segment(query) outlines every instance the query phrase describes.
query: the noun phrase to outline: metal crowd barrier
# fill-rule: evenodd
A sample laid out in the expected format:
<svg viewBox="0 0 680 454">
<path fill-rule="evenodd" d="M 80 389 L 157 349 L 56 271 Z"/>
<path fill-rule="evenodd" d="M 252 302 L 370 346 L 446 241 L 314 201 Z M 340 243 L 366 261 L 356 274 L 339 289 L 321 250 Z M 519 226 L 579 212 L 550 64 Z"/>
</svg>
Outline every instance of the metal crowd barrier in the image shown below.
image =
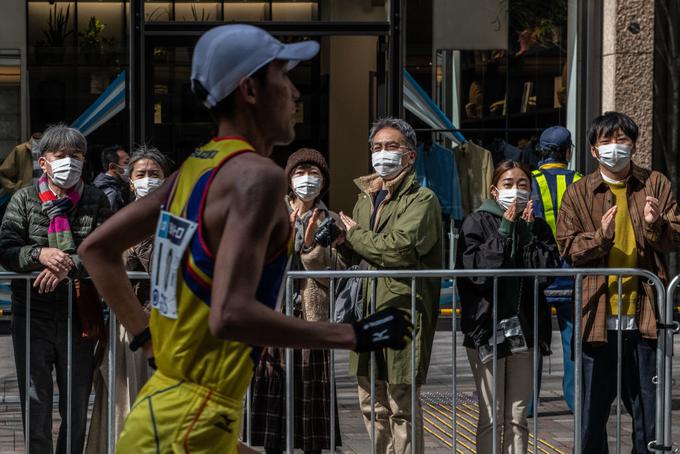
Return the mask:
<svg viewBox="0 0 680 454">
<path fill-rule="evenodd" d="M 31 366 L 31 296 L 32 282 L 40 273 L 17 273 L 0 271 L 0 281 L 24 280 L 26 284 L 26 309 L 25 380 L 23 384 L 19 383 L 18 386 L 24 386 L 25 393 L 24 428 L 24 443 L 26 453 L 30 453 L 30 431 L 25 429 L 31 427 L 31 397 L 29 392 L 30 388 Z M 108 338 L 108 382 L 109 386 L 106 407 L 108 417 L 107 422 L 107 432 L 106 436 L 107 454 L 114 454 L 116 438 L 115 430 L 116 410 L 115 401 L 116 395 L 115 390 L 117 335 L 117 326 L 115 314 L 110 310 Z M 66 426 L 71 428 L 72 416 L 73 330 L 73 298 L 74 294 L 73 283 L 70 279 L 66 281 L 68 285 L 67 318 L 67 377 L 66 390 L 68 398 L 66 404 Z M 148 274 L 143 272 L 128 272 L 128 277 L 132 280 L 149 280 Z M 71 430 L 66 432 L 66 452 L 71 452 L 72 440 Z"/>
<path fill-rule="evenodd" d="M 669 330 L 670 334 L 665 337 L 664 341 L 666 354 L 664 358 L 662 382 L 664 407 L 666 411 L 663 430 L 664 435 L 663 442 L 659 447 L 669 451 L 678 452 L 672 441 L 672 391 L 673 381 L 672 377 L 673 335 L 680 333 L 680 324 L 673 319 L 674 306 L 673 304 L 677 291 L 680 286 L 680 274 L 672 279 L 667 288 L 666 305 L 665 311 L 659 315 L 664 318 L 662 328 Z"/>
<path fill-rule="evenodd" d="M 582 301 L 582 279 L 587 276 L 618 276 L 619 299 L 622 294 L 622 277 L 635 276 L 648 280 L 656 289 L 659 335 L 657 347 L 656 439 L 648 445 L 651 452 L 671 451 L 671 403 L 673 334 L 680 331 L 680 325 L 673 321 L 673 297 L 680 284 L 680 276 L 673 279 L 666 290 L 658 277 L 651 272 L 637 269 L 601 269 L 560 269 L 436 270 L 362 271 L 297 271 L 288 273 L 286 283 L 286 314 L 292 315 L 293 281 L 303 279 L 330 279 L 329 295 L 331 316 L 335 311 L 336 279 L 352 277 L 366 278 L 371 284 L 371 312 L 375 311 L 376 280 L 382 278 L 411 279 L 411 318 L 416 321 L 416 281 L 422 278 L 439 278 L 455 280 L 459 278 L 484 277 L 493 278 L 493 322 L 495 327 L 498 321 L 498 283 L 500 277 L 534 277 L 534 333 L 538 332 L 538 315 L 539 277 L 573 276 L 575 280 L 574 301 Z M 115 389 L 117 333 L 115 316 L 111 310 L 109 320 L 107 426 L 107 454 L 115 451 L 116 394 Z M 573 452 L 581 454 L 582 386 L 582 351 L 581 326 L 582 304 L 574 304 L 575 386 Z M 26 281 L 26 376 L 23 385 L 26 392 L 24 427 L 31 427 L 30 399 L 31 319 L 31 281 L 37 277 L 37 273 L 22 273 L 0 272 L 0 281 L 22 280 Z M 288 454 L 293 454 L 294 413 L 293 349 L 286 349 L 286 449 Z M 453 437 L 452 452 L 456 454 L 457 444 L 458 415 L 456 411 L 457 397 L 457 368 L 456 364 L 457 330 L 455 316 L 452 325 L 452 405 Z M 621 361 L 622 343 L 621 318 L 619 314 L 617 350 L 616 452 L 621 452 Z M 534 372 L 533 377 L 533 452 L 538 453 L 539 434 L 537 413 L 538 407 L 538 336 L 534 334 L 533 353 Z M 67 394 L 72 397 L 72 374 L 73 354 L 72 335 L 73 283 L 68 281 L 68 341 Z M 375 454 L 375 405 L 376 375 L 375 354 L 371 354 L 370 378 L 371 400 L 371 453 Z M 335 356 L 331 349 L 331 392 L 330 435 L 332 448 L 336 442 Z M 411 342 L 407 348 L 411 348 L 411 414 L 413 419 L 419 414 L 416 407 L 417 395 L 416 388 L 415 343 Z M 496 408 L 497 345 L 495 343 L 492 362 L 493 380 L 493 408 Z M 251 443 L 251 409 L 249 392 L 246 407 L 246 444 Z M 411 441 L 412 453 L 416 453 L 417 424 L 411 424 Z M 130 280 L 146 280 L 150 276 L 141 272 L 128 272 Z M 66 424 L 71 427 L 71 397 L 67 401 Z M 24 430 L 25 452 L 30 452 L 30 431 Z M 494 454 L 496 454 L 497 421 L 493 418 Z M 454 284 L 452 299 L 453 314 L 456 314 L 456 287 Z M 67 434 L 67 452 L 71 451 L 71 430 Z"/>
<path fill-rule="evenodd" d="M 498 285 L 500 277 L 533 277 L 534 317 L 533 366 L 533 402 L 534 414 L 531 432 L 534 440 L 533 453 L 538 454 L 538 363 L 539 359 L 538 326 L 539 277 L 575 277 L 574 301 L 581 302 L 583 294 L 582 281 L 585 276 L 617 276 L 619 301 L 622 293 L 622 278 L 630 276 L 636 276 L 649 281 L 656 291 L 656 304 L 660 316 L 658 333 L 657 354 L 655 440 L 649 443 L 649 450 L 656 452 L 667 451 L 670 444 L 670 404 L 672 337 L 672 307 L 667 303 L 665 287 L 657 276 L 647 270 L 612 268 L 575 268 L 561 269 L 433 270 L 337 271 L 296 271 L 287 273 L 286 290 L 286 314 L 292 315 L 293 281 L 305 279 L 330 279 L 329 295 L 331 316 L 335 313 L 336 279 L 355 277 L 370 280 L 371 305 L 370 311 L 375 312 L 375 299 L 376 280 L 382 278 L 411 279 L 411 318 L 416 321 L 416 281 L 422 278 L 439 278 L 455 280 L 459 278 L 484 277 L 493 279 L 493 327 L 498 325 Z M 581 424 L 583 416 L 582 399 L 582 304 L 574 304 L 574 380 L 575 386 L 573 452 L 582 453 Z M 286 446 L 288 454 L 293 454 L 294 432 L 294 416 L 293 349 L 286 349 Z M 617 346 L 616 453 L 621 452 L 622 337 L 621 315 L 619 310 Z M 456 355 L 457 337 L 456 320 L 454 315 L 451 332 L 453 349 L 451 390 L 452 400 L 453 442 L 451 448 L 453 453 L 457 453 L 457 442 L 458 416 L 456 411 L 457 397 L 457 376 Z M 370 382 L 371 396 L 371 453 L 376 454 L 375 399 L 376 384 L 375 371 L 375 354 L 371 354 Z M 335 447 L 335 370 L 334 357 L 331 350 L 331 396 L 330 421 L 331 447 Z M 411 416 L 415 419 L 418 414 L 416 406 L 416 386 L 415 341 L 406 348 L 411 348 Z M 493 344 L 492 372 L 493 380 L 492 407 L 497 409 L 497 343 Z M 411 424 L 411 454 L 417 453 L 416 424 Z M 495 416 L 493 420 L 493 452 L 496 454 L 498 430 Z M 250 408 L 247 408 L 246 421 L 248 429 L 246 442 L 250 444 Z M 452 299 L 453 314 L 456 314 L 456 287 L 454 284 Z M 680 278 L 675 278 L 668 294 L 680 283 Z"/>
</svg>

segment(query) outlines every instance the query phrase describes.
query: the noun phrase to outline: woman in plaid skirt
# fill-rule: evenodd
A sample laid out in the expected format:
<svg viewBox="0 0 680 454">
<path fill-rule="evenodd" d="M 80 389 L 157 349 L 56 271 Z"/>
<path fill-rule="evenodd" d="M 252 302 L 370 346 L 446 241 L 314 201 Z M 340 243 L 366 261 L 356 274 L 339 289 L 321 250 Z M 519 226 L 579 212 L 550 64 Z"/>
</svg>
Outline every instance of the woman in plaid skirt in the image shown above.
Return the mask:
<svg viewBox="0 0 680 454">
<path fill-rule="evenodd" d="M 337 219 L 337 215 L 329 211 L 320 199 L 330 186 L 328 168 L 324 157 L 318 151 L 311 149 L 300 149 L 289 157 L 286 169 L 290 186 L 290 194 L 286 200 L 295 229 L 295 247 L 291 270 L 323 270 L 344 268 L 335 251 L 334 244 L 325 247 L 315 242 L 314 235 L 319 225 L 329 217 Z M 331 395 L 330 350 L 294 350 L 294 448 L 303 450 L 305 454 L 320 454 L 322 449 L 331 449 L 331 432 L 330 423 L 331 399 L 336 399 L 336 395 Z M 277 348 L 266 348 L 255 372 L 252 384 L 252 406 L 251 433 L 253 446 L 264 446 L 266 454 L 281 454 L 286 447 L 285 350 Z M 294 281 L 294 316 L 310 321 L 327 321 L 329 317 L 328 279 L 308 279 Z M 341 446 L 336 404 L 336 446 Z"/>
</svg>

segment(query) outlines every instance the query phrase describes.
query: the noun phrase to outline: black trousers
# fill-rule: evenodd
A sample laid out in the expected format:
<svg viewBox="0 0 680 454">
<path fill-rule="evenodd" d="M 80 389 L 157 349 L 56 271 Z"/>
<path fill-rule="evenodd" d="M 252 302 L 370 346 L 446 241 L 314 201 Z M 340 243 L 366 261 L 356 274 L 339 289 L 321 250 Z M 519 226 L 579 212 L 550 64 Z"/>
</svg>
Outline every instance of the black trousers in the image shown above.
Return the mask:
<svg viewBox="0 0 680 454">
<path fill-rule="evenodd" d="M 68 324 L 67 320 L 56 320 L 31 317 L 30 348 L 30 443 L 29 448 L 31 453 L 53 453 L 52 428 L 53 398 L 53 368 L 56 372 L 57 385 L 59 390 L 59 412 L 61 419 L 56 454 L 67 454 L 67 432 L 71 431 L 71 454 L 82 454 L 86 431 L 88 406 L 92 383 L 94 364 L 94 341 L 80 339 L 81 329 L 76 316 L 72 332 L 72 388 L 70 396 L 67 388 Z M 26 368 L 26 316 L 15 314 L 12 321 L 12 335 L 15 361 L 20 392 L 22 413 L 25 428 L 25 409 L 26 397 L 25 390 Z M 71 398 L 71 426 L 67 422 L 67 401 Z"/>
</svg>

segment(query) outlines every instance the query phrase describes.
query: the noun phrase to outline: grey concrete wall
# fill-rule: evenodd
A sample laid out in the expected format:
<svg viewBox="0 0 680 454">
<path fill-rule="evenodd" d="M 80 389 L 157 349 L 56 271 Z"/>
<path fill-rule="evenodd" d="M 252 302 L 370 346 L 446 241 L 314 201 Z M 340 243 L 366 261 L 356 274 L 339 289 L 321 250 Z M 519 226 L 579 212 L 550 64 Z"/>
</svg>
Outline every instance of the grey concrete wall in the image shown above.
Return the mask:
<svg viewBox="0 0 680 454">
<path fill-rule="evenodd" d="M 633 159 L 637 164 L 650 169 L 652 162 L 653 110 L 654 28 L 654 0 L 604 0 L 603 23 L 602 111 L 616 110 L 630 115 L 640 127 L 640 135 L 637 145 L 637 151 Z"/>
<path fill-rule="evenodd" d="M 23 55 L 25 51 L 26 35 L 26 4 L 25 0 L 1 0 L 2 4 L 0 18 L 0 49 L 21 49 Z"/>
</svg>

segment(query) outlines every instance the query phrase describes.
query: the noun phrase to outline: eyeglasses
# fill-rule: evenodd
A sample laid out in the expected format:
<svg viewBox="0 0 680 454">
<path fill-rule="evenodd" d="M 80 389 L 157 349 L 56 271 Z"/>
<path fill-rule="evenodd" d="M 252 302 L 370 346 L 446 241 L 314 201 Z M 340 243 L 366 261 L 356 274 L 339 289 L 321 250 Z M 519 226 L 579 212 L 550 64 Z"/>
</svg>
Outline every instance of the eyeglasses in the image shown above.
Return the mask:
<svg viewBox="0 0 680 454">
<path fill-rule="evenodd" d="M 393 141 L 388 142 L 374 142 L 370 147 L 371 152 L 390 151 L 394 152 L 403 149 L 408 149 L 407 146 L 399 142 Z"/>
</svg>

